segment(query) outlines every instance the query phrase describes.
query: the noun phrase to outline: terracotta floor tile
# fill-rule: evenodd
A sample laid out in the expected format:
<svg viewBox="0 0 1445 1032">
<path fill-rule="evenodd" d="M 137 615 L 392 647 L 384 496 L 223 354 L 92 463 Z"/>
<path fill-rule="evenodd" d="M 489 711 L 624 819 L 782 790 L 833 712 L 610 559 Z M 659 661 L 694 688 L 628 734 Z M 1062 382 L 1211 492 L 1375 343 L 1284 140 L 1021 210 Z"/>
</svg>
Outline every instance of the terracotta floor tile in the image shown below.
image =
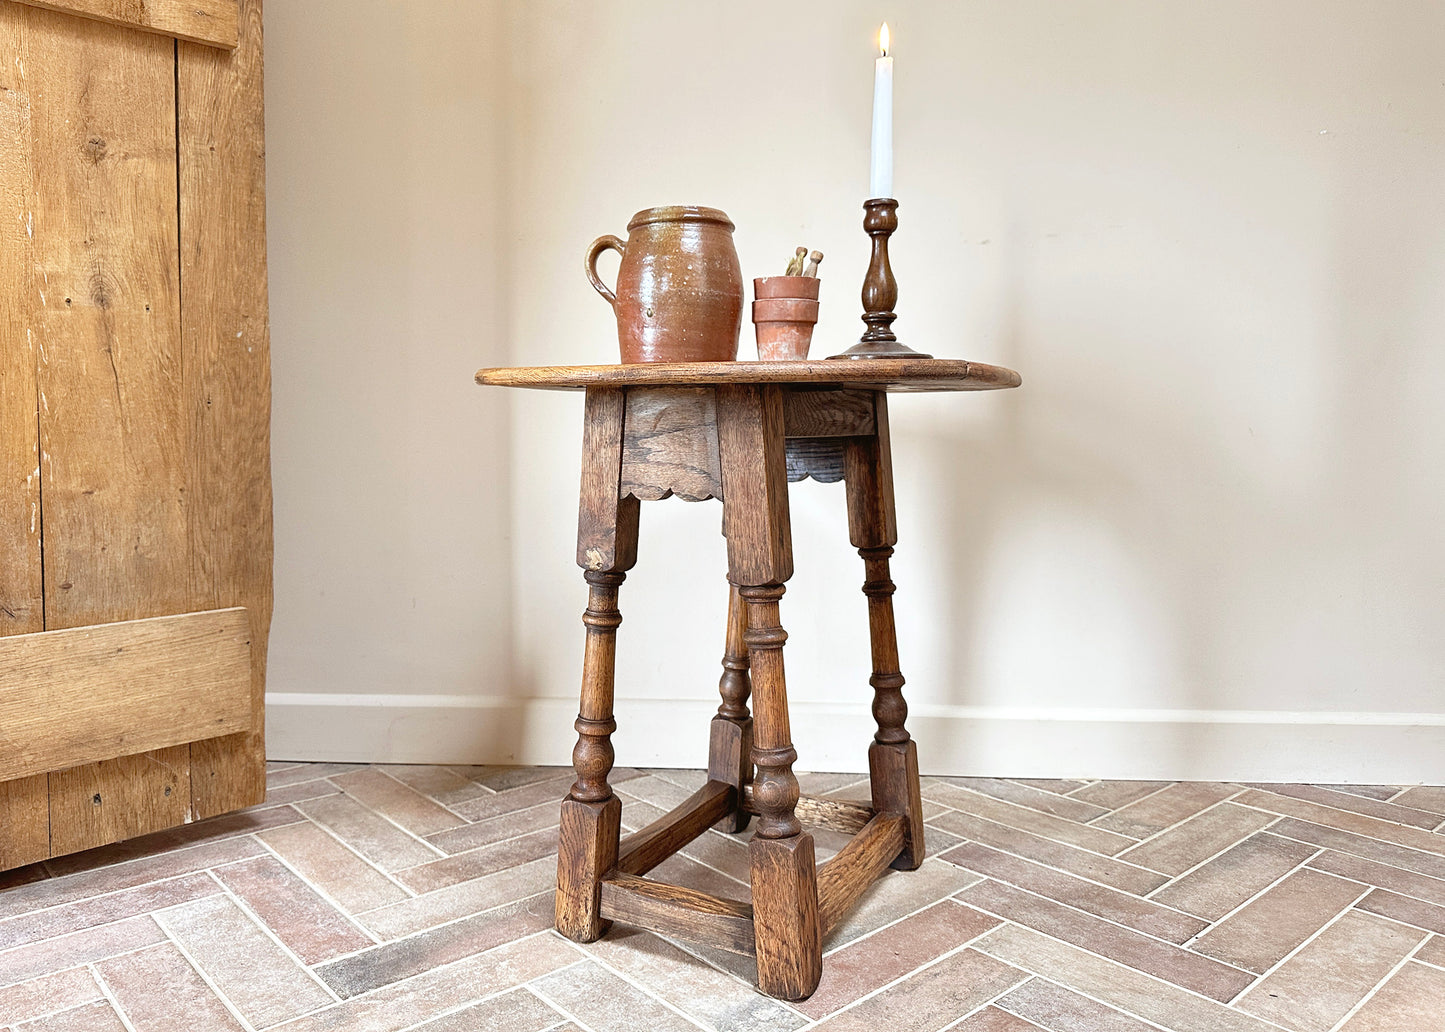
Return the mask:
<svg viewBox="0 0 1445 1032">
<path fill-rule="evenodd" d="M 1424 934 L 1358 911 L 1349 911 L 1238 1000 L 1235 1005 L 1245 1011 L 1276 1022 L 1297 1032 L 1327 1032 L 1419 944 Z"/>
<path fill-rule="evenodd" d="M 1445 934 L 1445 908 L 1415 899 L 1377 888 L 1357 904 L 1358 909 L 1426 930 L 1438 933 Z"/>
<path fill-rule="evenodd" d="M 859 799 L 869 798 L 869 779 L 867 775 L 855 773 L 840 773 L 806 772 L 798 775 L 800 786 L 800 790 L 803 794 L 815 796 L 835 796 L 839 793 L 849 793 Z"/>
<path fill-rule="evenodd" d="M 1340 1032 L 1422 1032 L 1439 1028 L 1441 1016 L 1445 1011 L 1445 971 L 1420 964 L 1410 963 L 1401 968 L 1360 1010 L 1342 1026 Z"/>
<path fill-rule="evenodd" d="M 270 938 L 229 898 L 222 895 L 186 904 L 157 914 L 157 918 L 202 972 L 255 1028 L 265 1028 L 332 1002 L 332 996 Z"/>
<path fill-rule="evenodd" d="M 37 978 L 0 988 L 0 1025 L 18 1024 L 45 1014 L 68 1009 L 103 998 L 103 993 L 88 969 L 84 967 L 74 967 L 41 976 Z"/>
<path fill-rule="evenodd" d="M 443 855 L 454 855 L 534 831 L 557 828 L 560 820 L 560 802 L 554 800 L 506 813 L 474 823 L 467 823 L 431 836 L 426 840 Z M 437 857 L 434 856 L 419 862 L 429 862 Z"/>
<path fill-rule="evenodd" d="M 1348 907 L 1365 891 L 1364 885 L 1308 869 L 1303 869 L 1292 874 L 1201 936 L 1192 946 L 1199 953 L 1220 959 L 1257 974 L 1263 973 Z"/>
<path fill-rule="evenodd" d="M 341 774 L 361 769 L 367 765 L 350 763 L 305 763 L 273 773 L 267 773 L 267 791 L 303 781 L 327 777 L 335 774 Z"/>
<path fill-rule="evenodd" d="M 1433 830 L 1442 820 L 1442 816 L 1393 802 L 1378 801 L 1329 788 L 1311 785 L 1293 784 L 1250 784 L 1252 788 L 1326 805 L 1336 809 L 1347 811 L 1427 830 Z"/>
<path fill-rule="evenodd" d="M 854 907 L 824 940 L 824 951 L 834 950 L 908 915 L 949 897 L 977 881 L 977 876 L 934 858 L 925 860 L 917 870 L 910 872 L 889 871 L 868 888 Z"/>
<path fill-rule="evenodd" d="M 1170 1032 L 1279 1032 L 1275 1026 L 1132 969 L 1034 931 L 1014 925 L 1006 925 L 985 935 L 974 948 L 1125 1012 L 1153 1022 Z"/>
<path fill-rule="evenodd" d="M 1445 967 L 1445 936 L 1435 935 L 1416 953 L 1415 959 L 1424 962 L 1432 964 L 1438 967 Z"/>
<path fill-rule="evenodd" d="M 1290 818 L 1286 818 L 1270 827 L 1271 833 L 1342 852 L 1431 877 L 1445 879 L 1445 857 L 1416 850 L 1344 831 Z"/>
<path fill-rule="evenodd" d="M 14 1032 L 127 1032 L 124 1025 L 107 1000 L 102 1000 L 30 1022 L 17 1028 Z"/>
<path fill-rule="evenodd" d="M 111 924 L 82 930 L 54 938 L 28 944 L 0 952 L 0 986 L 27 981 L 55 971 L 89 963 L 162 941 L 166 937 L 152 916 L 142 915 Z"/>
<path fill-rule="evenodd" d="M 414 866 L 438 858 L 443 853 L 346 795 L 323 797 L 296 804 L 303 814 L 323 825 L 359 854 L 383 870 L 392 871 Z"/>
<path fill-rule="evenodd" d="M 218 850 L 224 849 L 221 841 L 301 821 L 303 816 L 292 807 L 279 806 L 260 811 L 249 811 L 216 817 L 106 846 L 58 857 L 46 862 L 51 872 L 58 878 L 72 874 L 126 863 L 149 857 L 161 860 L 168 856 L 178 856 L 175 851 L 210 843 Z M 171 873 L 200 869 L 192 866 Z M 196 853 L 192 857 L 200 857 L 206 854 Z"/>
<path fill-rule="evenodd" d="M 991 1005 L 976 1012 L 957 1025 L 951 1027 L 950 1032 L 1038 1032 L 1041 1027 L 1000 1009 L 996 1006 Z"/>
<path fill-rule="evenodd" d="M 1114 1009 L 1042 979 L 1032 978 L 996 1002 L 997 1007 L 1029 1020 L 1051 1032 L 1156 1032 L 1155 1027 Z"/>
<path fill-rule="evenodd" d="M 1086 823 L 1108 813 L 1108 809 L 1091 803 L 1014 781 L 991 778 L 946 778 L 944 782 L 963 788 L 1079 823 Z"/>
<path fill-rule="evenodd" d="M 810 1018 L 818 1019 L 903 976 L 997 926 L 1000 920 L 950 900 L 945 900 L 828 954 L 819 988 L 809 1000 L 793 1005 Z"/>
<path fill-rule="evenodd" d="M 342 790 L 326 778 L 316 778 L 273 789 L 268 788 L 264 801 L 246 812 L 252 812 L 280 805 L 289 804 L 322 796 L 339 794 Z"/>
<path fill-rule="evenodd" d="M 545 1000 L 578 1019 L 595 1032 L 696 1032 L 696 1026 L 654 998 L 593 962 L 588 960 L 529 982 L 529 987 Z"/>
<path fill-rule="evenodd" d="M 544 827 L 538 830 L 462 852 L 415 867 L 395 872 L 394 877 L 412 891 L 421 894 L 555 854 L 558 844 L 558 833 L 556 827 Z"/>
<path fill-rule="evenodd" d="M 1099 781 L 1087 785 L 1071 793 L 1071 797 L 1100 806 L 1108 810 L 1116 810 L 1170 786 L 1171 782 L 1157 781 Z"/>
<path fill-rule="evenodd" d="M 575 779 L 575 775 L 570 773 L 530 784 L 500 793 L 487 793 L 453 804 L 455 811 L 473 823 L 514 813 L 531 807 L 549 804 L 560 813 L 561 804 Z"/>
<path fill-rule="evenodd" d="M 545 857 L 520 866 L 454 885 L 358 915 L 361 924 L 383 939 L 400 938 L 428 928 L 502 906 L 555 888 L 556 863 L 551 857 Z"/>
<path fill-rule="evenodd" d="M 461 1007 L 519 985 L 580 960 L 580 953 L 554 933 L 545 933 L 515 941 L 348 999 L 325 1009 L 279 1026 L 274 1032 L 395 1032 L 442 1016 Z"/>
<path fill-rule="evenodd" d="M 1391 800 L 1397 804 L 1445 815 L 1445 787 L 1417 786 L 1408 789 L 1396 796 Z"/>
<path fill-rule="evenodd" d="M 974 843 L 966 843 L 949 852 L 949 861 L 983 876 L 1019 887 L 1109 920 L 1177 944 L 1187 941 L 1206 927 L 1206 922 L 1136 896 L 1105 887 Z"/>
<path fill-rule="evenodd" d="M 409 1032 L 481 1032 L 488 1029 L 497 1032 L 538 1032 L 551 1028 L 563 1019 L 563 1015 L 549 1006 L 533 993 L 525 989 L 515 989 L 413 1028 Z"/>
<path fill-rule="evenodd" d="M 475 799 L 479 796 L 489 794 L 483 786 L 443 766 L 419 765 L 384 765 L 377 768 L 418 792 L 449 808 L 458 803 Z"/>
<path fill-rule="evenodd" d="M 1008 780 L 1021 784 L 1062 795 L 1067 795 L 1096 782 L 1076 779 L 1046 779 L 1012 778 Z"/>
<path fill-rule="evenodd" d="M 1169 879 L 1165 875 L 1010 827 L 962 813 L 948 813 L 935 818 L 933 823 L 965 838 L 1125 891 L 1143 895 L 1165 883 Z M 945 851 L 940 857 L 947 861 L 950 855 Z"/>
<path fill-rule="evenodd" d="M 1347 793 L 1381 801 L 1389 801 L 1402 792 L 1401 786 L 1317 784 L 1313 786 Z"/>
<path fill-rule="evenodd" d="M 553 779 L 563 776 L 575 776 L 570 767 L 560 766 L 491 766 L 472 769 L 471 779 L 495 792 L 500 793 L 520 786 Z"/>
<path fill-rule="evenodd" d="M 988 880 L 960 894 L 958 898 L 982 910 L 1078 946 L 1221 1002 L 1228 1002 L 1254 980 L 1248 974 L 1182 948 L 1102 920 L 1047 899 Z"/>
<path fill-rule="evenodd" d="M 216 869 L 215 875 L 229 889 L 291 950 L 306 964 L 311 965 L 374 945 L 373 940 L 291 870 L 273 857 L 265 856 Z"/>
<path fill-rule="evenodd" d="M 1154 892 L 1149 898 L 1211 921 L 1217 921 L 1318 852 L 1316 847 L 1262 832 L 1252 836 L 1203 865 Z"/>
<path fill-rule="evenodd" d="M 652 934 L 616 926 L 604 939 L 583 948 L 588 954 L 636 984 L 644 985 L 649 993 L 707 1027 L 722 1032 L 788 1032 L 805 1024 L 807 1020 L 790 1006 L 761 994 L 751 985 L 711 967 L 676 946 Z"/>
<path fill-rule="evenodd" d="M 746 834 L 736 835 L 708 831 L 683 849 L 683 855 L 719 870 L 744 884 L 750 881 L 750 855 Z M 624 835 L 638 830 L 654 820 L 665 815 L 665 811 L 656 806 L 638 801 L 629 801 L 624 807 L 622 818 Z"/>
<path fill-rule="evenodd" d="M 1261 790 L 1250 789 L 1236 800 L 1239 804 L 1380 840 L 1435 855 L 1445 861 L 1445 836 L 1417 828 L 1402 826 L 1388 821 L 1336 809 L 1325 805 Z"/>
<path fill-rule="evenodd" d="M 1120 855 L 1121 859 L 1171 875 L 1179 875 L 1271 823 L 1271 818 L 1267 815 L 1228 803 L 1221 803 L 1176 825 Z"/>
<path fill-rule="evenodd" d="M 217 894 L 222 891 L 213 879 L 203 872 L 152 883 L 22 915 L 0 921 L 0 950 L 65 934 L 82 929 L 107 924 L 206 896 Z"/>
<path fill-rule="evenodd" d="M 814 1028 L 820 1032 L 933 1032 L 947 1027 L 961 1016 L 999 996 L 1026 978 L 1025 972 L 971 949 L 965 949 L 950 956 L 852 1007 L 824 1020 Z"/>
<path fill-rule="evenodd" d="M 242 1032 L 243 1027 L 174 944 L 168 942 L 99 963 L 97 970 L 114 997 L 116 1003 L 137 1032 Z"/>
<path fill-rule="evenodd" d="M 554 916 L 552 893 L 546 892 L 502 907 L 379 945 L 345 958 L 318 966 L 315 972 L 342 1000 L 359 995 L 551 928 Z"/>
<path fill-rule="evenodd" d="M 182 849 L 91 871 L 83 871 L 10 889 L 0 894 L 0 918 L 7 918 L 44 908 L 79 902 L 104 893 L 110 893 L 188 874 L 218 865 L 258 855 L 266 851 L 260 844 L 247 835 Z"/>
<path fill-rule="evenodd" d="M 695 791 L 654 775 L 647 775 L 616 787 L 615 792 L 621 799 L 625 810 L 630 800 L 638 800 L 648 803 L 665 811 L 669 811 L 683 802 Z"/>
<path fill-rule="evenodd" d="M 1199 782 L 1179 782 L 1130 804 L 1121 807 L 1110 814 L 1094 822 L 1094 827 L 1103 828 L 1138 839 L 1144 839 L 1191 817 L 1236 793 L 1240 787 L 1221 783 Z"/>
<path fill-rule="evenodd" d="M 307 823 L 273 830 L 258 836 L 287 863 L 352 914 L 373 909 L 408 898 L 406 891 L 317 825 Z"/>
<path fill-rule="evenodd" d="M 329 779 L 346 793 L 417 836 L 424 837 L 466 823 L 464 819 L 438 803 L 392 777 L 378 768 L 368 768 L 333 777 Z"/>
<path fill-rule="evenodd" d="M 1089 825 L 1084 825 L 946 784 L 936 784 L 930 789 L 927 797 L 956 810 L 1094 852 L 1111 856 L 1137 843 L 1134 839 Z M 934 821 L 947 830 L 952 830 L 942 816 Z"/>
<path fill-rule="evenodd" d="M 1310 860 L 1309 867 L 1366 884 L 1387 889 L 1445 906 L 1445 881 L 1362 858 L 1329 850 Z"/>
</svg>

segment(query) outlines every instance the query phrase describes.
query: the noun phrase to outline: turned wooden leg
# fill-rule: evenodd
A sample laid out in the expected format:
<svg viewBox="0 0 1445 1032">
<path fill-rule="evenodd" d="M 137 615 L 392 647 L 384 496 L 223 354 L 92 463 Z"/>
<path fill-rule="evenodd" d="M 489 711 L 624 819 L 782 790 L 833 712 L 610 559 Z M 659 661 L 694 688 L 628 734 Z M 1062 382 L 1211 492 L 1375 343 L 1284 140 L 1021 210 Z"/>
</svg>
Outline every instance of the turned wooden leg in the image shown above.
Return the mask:
<svg viewBox="0 0 1445 1032">
<path fill-rule="evenodd" d="M 905 870 L 917 869 L 925 857 L 923 817 L 916 746 L 905 727 L 907 707 L 902 691 L 905 681 L 900 671 L 892 597 L 895 590 L 889 563 L 897 539 L 885 394 L 878 392 L 875 397 L 876 436 L 851 441 L 845 454 L 850 536 L 864 562 L 873 671 L 869 681 L 874 690 L 873 713 L 878 729 L 868 752 L 873 809 L 906 815 L 904 848 L 891 866 Z"/>
<path fill-rule="evenodd" d="M 618 590 L 636 559 L 639 506 L 636 498 L 618 499 L 624 395 L 617 389 L 588 391 L 584 429 L 583 465 L 577 558 L 589 587 L 588 605 L 583 617 L 586 635 L 579 713 L 575 726 L 579 737 L 572 756 L 577 777 L 561 807 L 555 921 L 556 930 L 578 942 L 592 942 L 610 927 L 600 916 L 600 880 L 617 865 L 621 806 L 606 780 L 615 759 L 611 738 L 616 726 L 613 712 L 616 634 L 621 618 L 618 606 Z"/>
<path fill-rule="evenodd" d="M 752 779 L 753 723 L 748 708 L 751 687 L 748 656 L 744 636 L 747 626 L 747 609 L 736 585 L 730 585 L 726 639 L 719 688 L 722 701 L 711 725 L 708 778 L 733 785 L 738 791 L 736 810 L 715 825 L 720 830 L 737 833 L 747 828 L 751 816 L 742 806 L 742 790 Z"/>
<path fill-rule="evenodd" d="M 749 652 L 755 696 L 754 798 L 760 817 L 750 846 L 751 872 L 759 986 L 766 993 L 786 1000 L 804 999 L 816 989 L 821 975 L 822 956 L 815 853 L 812 836 L 803 831 L 795 812 L 800 790 L 792 768 L 797 756 L 791 740 L 782 651 L 787 636 L 779 621 L 779 601 L 785 589 L 781 584 L 740 588 L 748 609 L 748 626 L 744 636 Z"/>
</svg>

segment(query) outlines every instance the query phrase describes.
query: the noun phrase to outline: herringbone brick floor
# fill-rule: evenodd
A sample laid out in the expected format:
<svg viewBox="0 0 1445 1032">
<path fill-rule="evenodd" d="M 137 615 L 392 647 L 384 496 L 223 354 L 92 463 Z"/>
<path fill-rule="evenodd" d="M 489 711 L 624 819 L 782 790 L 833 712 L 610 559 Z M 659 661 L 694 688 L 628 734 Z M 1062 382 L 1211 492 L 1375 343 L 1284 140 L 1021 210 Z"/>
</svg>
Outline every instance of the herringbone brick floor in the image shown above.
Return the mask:
<svg viewBox="0 0 1445 1032">
<path fill-rule="evenodd" d="M 891 1032 L 1267 1032 L 1435 1032 L 1445 1024 L 1445 789 L 926 778 L 930 858 L 918 872 L 887 874 L 830 938 L 822 986 L 810 1000 L 790 1006 L 756 994 L 746 962 L 618 927 L 601 943 L 578 947 L 549 930 L 558 802 L 571 776 L 564 769 L 273 764 L 268 803 L 248 812 L 0 875 L 0 1029 L 4 1032 L 233 1032 L 239 1030 L 382 1032 L 645 1032 L 797 1030 Z M 710 831 L 654 875 L 739 899 L 748 896 L 745 839 Z M 682 800 L 702 779 L 692 771 L 615 771 L 626 826 L 639 827 Z M 863 798 L 867 783 L 855 775 L 804 775 L 805 792 Z M 839 847 L 842 839 L 818 832 L 820 859 Z"/>
</svg>

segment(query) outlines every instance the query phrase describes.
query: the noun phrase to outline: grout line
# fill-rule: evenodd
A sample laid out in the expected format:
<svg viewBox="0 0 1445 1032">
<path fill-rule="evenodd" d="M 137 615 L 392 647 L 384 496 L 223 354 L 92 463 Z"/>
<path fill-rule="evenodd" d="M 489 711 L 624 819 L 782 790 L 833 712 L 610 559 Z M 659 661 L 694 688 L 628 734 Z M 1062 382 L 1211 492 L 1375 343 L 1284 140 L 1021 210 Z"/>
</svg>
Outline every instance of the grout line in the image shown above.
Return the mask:
<svg viewBox="0 0 1445 1032">
<path fill-rule="evenodd" d="M 1158 839 L 1181 826 L 1214 810 L 1229 802 L 1246 790 L 1240 790 L 1220 799 L 1158 831 L 1138 840 L 1136 844 L 1128 847 L 1115 856 L 1122 856 Z"/>
<path fill-rule="evenodd" d="M 377 817 L 396 828 L 410 838 L 437 854 L 438 859 L 448 855 L 429 842 L 354 795 L 348 792 L 341 786 L 337 786 L 343 796 Z M 298 811 L 315 823 L 322 823 L 320 819 L 308 814 L 298 806 Z M 311 802 L 311 799 L 303 802 Z"/>
<path fill-rule="evenodd" d="M 345 850 L 353 854 L 368 867 L 380 874 L 403 891 L 408 899 L 418 898 L 420 894 L 414 892 L 378 864 L 372 861 L 328 826 L 307 816 L 306 822 L 338 842 Z M 383 906 L 392 906 L 407 901 L 403 899 Z M 371 909 L 383 909 L 379 907 Z M 362 911 L 366 913 L 371 911 Z"/>
<path fill-rule="evenodd" d="M 1186 947 L 1212 931 L 1305 867 L 1325 850 L 1321 848 L 1284 872 L 1217 919 L 1211 922 L 1199 933 L 1187 940 Z"/>
<path fill-rule="evenodd" d="M 1337 1032 L 1347 1023 L 1389 982 L 1406 966 L 1429 940 L 1428 936 L 1403 958 L 1343 1016 L 1330 1028 L 1327 1032 Z"/>
<path fill-rule="evenodd" d="M 965 1021 L 977 1014 L 994 1005 L 1005 996 L 1029 982 L 1034 976 L 1020 968 L 1013 968 L 1023 975 L 1022 979 L 1000 992 L 993 997 L 979 1004 L 963 1014 L 958 1019 L 947 1024 L 940 1032 L 956 1029 Z M 1012 1015 L 1031 1027 L 1043 1028 L 1029 1019 L 1016 1015 Z"/>
<path fill-rule="evenodd" d="M 1240 991 L 1233 999 L 1236 1000 L 1257 987 L 1316 940 L 1319 936 L 1353 910 L 1362 899 L 1372 891 L 1372 887 L 1366 886 L 1364 891 L 1356 899 L 1327 921 L 1313 933 L 1259 975 L 1253 983 Z"/>
<path fill-rule="evenodd" d="M 398 1028 L 394 1032 L 411 1032 L 444 1018 L 456 1015 L 480 1004 L 486 1003 L 515 992 L 524 993 L 530 991 L 526 983 L 516 983 L 434 1013 L 422 1018 L 415 1022 Z M 547 1028 L 554 1028 L 566 1021 L 565 1016 L 561 1021 L 555 1022 Z"/>
<path fill-rule="evenodd" d="M 48 1017 L 109 998 L 94 967 L 96 961 L 80 965 L 72 965 L 16 982 L 6 983 L 3 988 L 8 989 L 17 986 L 21 986 L 68 971 L 84 968 L 89 971 L 96 984 L 96 989 L 102 995 L 77 1003 L 71 1003 L 57 1010 L 25 1015 L 12 1022 L 10 1027 L 18 1028 L 41 1018 Z M 140 947 L 115 956 L 122 956 L 148 948 L 156 944 L 148 944 L 144 947 Z"/>
<path fill-rule="evenodd" d="M 249 1022 L 230 998 L 225 994 L 185 947 L 162 922 L 156 920 L 166 938 L 181 954 L 184 959 L 211 990 L 222 1004 L 237 1020 L 246 1032 L 255 1032 L 254 1026 Z"/>
<path fill-rule="evenodd" d="M 285 955 L 329 996 L 339 1003 L 341 998 L 308 966 L 300 958 L 244 901 L 219 879 L 212 870 L 209 874 L 235 906 L 265 935 L 270 938 Z"/>
<path fill-rule="evenodd" d="M 382 940 L 358 921 L 351 913 L 320 886 L 312 881 L 290 863 L 279 853 L 262 840 L 257 839 L 265 850 L 304 884 L 330 905 L 348 922 L 376 944 L 380 944 Z M 213 872 L 235 864 L 226 864 L 212 869 Z M 328 963 L 332 958 L 317 963 Z M 248 862 L 243 860 L 235 863 L 243 863 Z"/>
<path fill-rule="evenodd" d="M 542 1002 L 564 1016 L 564 1020 L 560 1025 L 570 1021 L 586 1032 L 591 1032 L 591 1028 L 567 1008 L 548 997 L 545 993 L 531 984 L 539 979 L 533 979 L 523 985 L 526 990 L 530 992 Z M 586 961 L 580 960 L 572 964 L 563 967 L 547 974 L 551 975 L 570 970 Z M 547 975 L 537 977 L 548 977 Z"/>
<path fill-rule="evenodd" d="M 1387 845 L 1399 849 L 1438 859 L 1445 859 L 1445 841 L 1443 841 L 1438 851 L 1407 845 L 1401 842 L 1323 823 L 1314 819 L 1300 817 L 1290 814 L 1281 814 L 1261 806 L 1241 802 L 1235 804 L 1245 808 L 1253 809 L 1277 818 L 1276 823 L 1283 820 L 1290 820 L 1329 831 Z M 1359 814 L 1350 815 L 1385 824 L 1391 823 Z M 1292 838 L 1293 841 L 1305 841 L 1300 839 L 1295 839 L 1283 832 L 1275 832 L 1283 837 Z M 1423 829 L 1410 828 L 1426 835 L 1434 834 Z M 1320 847 L 1335 849 L 1335 851 L 1348 853 L 1348 850 L 1335 847 Z M 1313 804 L 1329 809 L 1334 809 L 1321 804 Z M 1359 856 L 1359 854 L 1349 853 L 1349 855 Z M 1305 844 L 1316 845 L 1307 841 Z M 1362 859 L 1373 859 L 1368 856 Z"/>
<path fill-rule="evenodd" d="M 129 1032 L 136 1032 L 135 1026 L 96 967 L 94 962 L 86 965 L 103 995 L 124 1027 Z"/>
<path fill-rule="evenodd" d="M 465 816 L 456 812 L 449 807 L 432 797 L 395 777 L 388 771 L 384 769 L 386 765 L 374 765 L 365 769 L 375 770 L 400 787 L 426 801 L 431 803 L 461 821 L 463 825 L 471 823 Z"/>
<path fill-rule="evenodd" d="M 677 1014 L 689 1023 L 711 1031 L 700 1016 L 695 1016 L 660 996 L 637 978 L 592 953 L 581 948 L 581 944 L 572 944 L 593 963 L 633 987 L 647 997 L 654 1000 L 665 1008 Z M 539 990 L 535 990 L 539 995 L 543 993 Z"/>
<path fill-rule="evenodd" d="M 1034 974 L 1033 978 L 1052 985 L 1061 990 L 1078 996 L 1117 1012 L 1128 1016 L 1160 1032 L 1174 1032 L 1156 1021 L 1134 1013 L 1121 1006 L 1107 1002 L 1077 987 L 1055 978 Z M 1004 1006 L 999 1007 L 1018 1017 L 1024 1017 Z"/>
<path fill-rule="evenodd" d="M 1017 808 L 1055 820 L 1062 821 L 1079 828 L 1092 830 L 1101 834 L 1112 835 L 1130 840 L 1130 844 L 1121 848 L 1120 852 L 1133 848 L 1134 838 L 1130 836 L 1100 828 L 1096 828 L 1089 822 L 1082 822 L 1012 800 L 1002 798 L 948 782 L 942 782 L 948 787 L 960 792 L 965 792 L 984 800 L 1005 806 Z M 926 796 L 923 798 L 952 810 L 957 810 L 979 819 L 993 819 L 940 801 Z M 1099 820 L 1110 815 L 1107 811 L 1092 819 Z M 1007 822 L 994 820 L 994 823 L 1003 824 Z M 1084 805 L 1091 805 L 1078 800 L 1074 800 Z M 1014 830 L 1026 830 L 1021 827 Z M 1098 854 L 1112 856 L 1113 854 Z"/>
<path fill-rule="evenodd" d="M 406 941 L 415 937 L 432 933 L 439 929 L 512 907 L 535 900 L 539 897 L 551 894 L 554 890 L 546 889 L 539 892 L 510 901 L 473 913 L 449 919 L 399 937 L 387 939 L 383 938 L 377 943 L 349 953 L 339 955 L 318 963 L 317 967 L 324 967 L 368 952 L 379 947 L 383 947 Z M 522 936 L 519 938 L 530 938 L 541 932 L 533 932 Z M 500 943 L 488 949 L 497 948 L 507 943 Z M 393 985 L 397 982 L 389 982 L 382 985 Z M 363 912 L 363 914 L 376 912 L 374 910 Z M 406 978 L 415 977 L 414 975 L 410 975 Z M 400 979 L 396 981 L 403 981 L 406 979 Z M 468 956 L 475 956 L 475 953 Z"/>
<path fill-rule="evenodd" d="M 1140 797 L 1113 809 L 1088 822 L 1088 826 L 1093 826 L 1093 821 L 1101 820 L 1105 817 L 1114 815 L 1123 812 L 1179 785 L 1188 782 L 1170 781 L 1159 788 Z"/>
<path fill-rule="evenodd" d="M 1268 833 L 1279 821 L 1275 820 L 1233 842 L 1213 854 L 1206 857 L 1177 875 L 1171 876 L 1168 880 L 1142 897 L 1153 902 L 1154 895 L 1192 875 L 1236 848 L 1264 833 Z M 1291 839 L 1283 839 L 1290 842 L 1296 841 Z M 1324 847 L 1313 847 L 1320 850 Z"/>
</svg>

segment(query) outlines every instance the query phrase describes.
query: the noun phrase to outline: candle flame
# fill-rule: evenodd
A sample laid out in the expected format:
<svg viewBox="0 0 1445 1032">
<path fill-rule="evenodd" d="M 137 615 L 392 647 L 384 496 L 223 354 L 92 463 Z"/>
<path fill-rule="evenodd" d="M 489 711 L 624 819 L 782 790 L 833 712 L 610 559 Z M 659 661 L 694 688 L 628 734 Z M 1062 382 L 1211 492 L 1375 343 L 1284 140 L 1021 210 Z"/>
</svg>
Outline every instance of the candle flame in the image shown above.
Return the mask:
<svg viewBox="0 0 1445 1032">
<path fill-rule="evenodd" d="M 882 56 L 887 57 L 890 45 L 890 34 L 888 25 L 885 21 L 881 26 L 879 36 L 879 43 Z"/>
</svg>

